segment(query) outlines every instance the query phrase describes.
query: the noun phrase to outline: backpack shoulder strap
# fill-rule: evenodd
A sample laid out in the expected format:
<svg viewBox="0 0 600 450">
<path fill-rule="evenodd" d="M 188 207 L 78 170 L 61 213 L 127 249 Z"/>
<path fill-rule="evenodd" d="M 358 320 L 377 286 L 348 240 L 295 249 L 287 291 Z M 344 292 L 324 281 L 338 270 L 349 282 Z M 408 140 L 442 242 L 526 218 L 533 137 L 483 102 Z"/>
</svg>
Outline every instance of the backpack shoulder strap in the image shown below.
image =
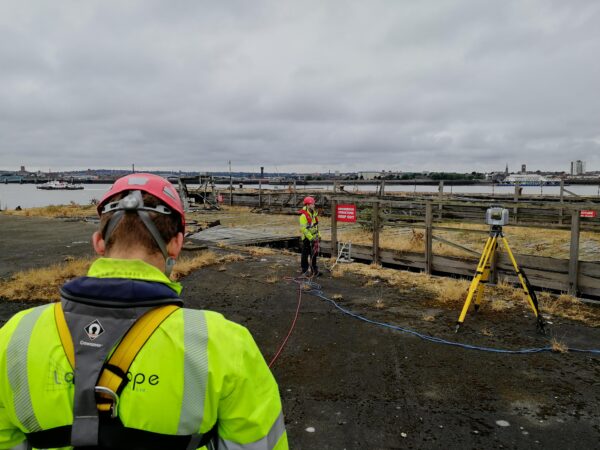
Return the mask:
<svg viewBox="0 0 600 450">
<path fill-rule="evenodd" d="M 59 336 L 64 350 L 72 369 L 75 367 L 74 348 L 73 342 L 64 314 L 61 302 L 60 301 L 54 304 L 54 314 Z"/>
<path fill-rule="evenodd" d="M 180 308 L 178 305 L 164 305 L 155 308 L 147 312 L 139 319 L 136 322 L 127 333 L 109 358 L 102 371 L 97 385 L 105 387 L 118 394 L 119 394 L 128 382 L 126 375 L 133 361 L 141 349 L 156 330 L 167 317 Z"/>
<path fill-rule="evenodd" d="M 106 387 L 118 395 L 128 382 L 126 375 L 133 361 L 141 349 L 162 322 L 180 307 L 176 305 L 162 305 L 147 312 L 134 323 L 118 345 L 102 369 L 97 386 Z M 58 332 L 66 355 L 72 368 L 75 368 L 74 348 L 72 338 L 66 322 L 61 303 L 57 302 L 54 311 Z M 111 404 L 99 403 L 97 408 L 102 411 L 109 410 Z"/>
</svg>

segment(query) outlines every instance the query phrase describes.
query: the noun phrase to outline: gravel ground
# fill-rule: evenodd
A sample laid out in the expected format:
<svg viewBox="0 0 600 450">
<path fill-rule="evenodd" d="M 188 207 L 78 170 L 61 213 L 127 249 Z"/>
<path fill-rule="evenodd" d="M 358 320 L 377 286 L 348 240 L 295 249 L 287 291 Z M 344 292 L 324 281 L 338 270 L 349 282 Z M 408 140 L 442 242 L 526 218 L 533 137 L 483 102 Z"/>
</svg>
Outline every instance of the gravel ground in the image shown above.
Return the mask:
<svg viewBox="0 0 600 450">
<path fill-rule="evenodd" d="M 510 355 L 468 350 L 423 341 L 417 337 L 365 323 L 341 313 L 329 303 L 304 292 L 298 322 L 286 348 L 272 368 L 281 390 L 291 449 L 383 449 L 402 448 L 425 449 L 480 449 L 497 448 L 520 449 L 596 449 L 600 440 L 600 357 L 587 354 L 549 352 L 530 355 Z M 184 297 L 189 307 L 213 309 L 249 328 L 268 362 L 288 331 L 297 306 L 298 288 L 284 278 L 295 275 L 300 260 L 296 255 L 278 254 L 254 257 L 222 267 L 209 267 L 195 272 L 184 279 Z M 435 308 L 416 291 L 378 285 L 367 286 L 360 277 L 331 278 L 326 276 L 319 279 L 325 296 L 341 295 L 340 305 L 369 318 L 414 328 L 427 334 L 471 344 L 507 348 L 548 346 L 549 337 L 537 335 L 531 314 L 525 309 L 493 312 L 484 308 L 476 316 L 470 314 L 457 336 L 452 329 L 459 311 Z M 94 226 L 80 223 L 0 216 L 0 279 L 14 271 L 59 262 L 68 256 L 84 256 L 92 253 L 87 243 Z M 600 329 L 553 317 L 549 332 L 572 347 L 600 347 Z M 0 324 L 25 305 L 0 300 Z M 383 299 L 384 307 L 375 307 L 377 299 Z"/>
</svg>

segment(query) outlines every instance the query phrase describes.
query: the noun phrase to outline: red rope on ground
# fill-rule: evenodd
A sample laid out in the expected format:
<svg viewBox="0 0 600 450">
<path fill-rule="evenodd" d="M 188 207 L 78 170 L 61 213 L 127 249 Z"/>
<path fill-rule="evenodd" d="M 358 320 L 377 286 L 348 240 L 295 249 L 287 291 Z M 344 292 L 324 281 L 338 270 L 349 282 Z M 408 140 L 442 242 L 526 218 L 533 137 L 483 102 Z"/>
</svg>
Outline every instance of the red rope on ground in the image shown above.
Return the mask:
<svg viewBox="0 0 600 450">
<path fill-rule="evenodd" d="M 282 352 L 294 329 L 296 324 L 300 309 L 302 300 L 302 286 L 303 285 L 299 284 L 298 293 L 298 302 L 294 318 L 288 333 L 284 340 L 283 340 L 276 353 L 268 365 L 270 369 L 274 363 L 278 358 Z"/>
</svg>

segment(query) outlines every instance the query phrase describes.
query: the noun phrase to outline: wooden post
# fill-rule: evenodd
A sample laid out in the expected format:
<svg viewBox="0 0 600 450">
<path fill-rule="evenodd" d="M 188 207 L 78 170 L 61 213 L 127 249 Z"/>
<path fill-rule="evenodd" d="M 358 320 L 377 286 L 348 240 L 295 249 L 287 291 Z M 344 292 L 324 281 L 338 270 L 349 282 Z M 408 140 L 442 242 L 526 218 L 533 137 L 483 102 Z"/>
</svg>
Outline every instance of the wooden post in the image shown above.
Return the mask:
<svg viewBox="0 0 600 450">
<path fill-rule="evenodd" d="M 382 198 L 385 194 L 385 180 L 381 180 L 380 185 L 380 193 L 379 193 Z"/>
<path fill-rule="evenodd" d="M 379 229 L 380 225 L 379 210 L 379 205 L 378 201 L 373 203 L 372 212 L 373 238 L 373 247 L 372 251 L 373 263 L 378 264 L 380 260 L 379 251 Z"/>
<path fill-rule="evenodd" d="M 515 184 L 514 199 L 515 204 L 513 210 L 513 215 L 515 224 L 516 223 L 518 222 L 518 208 L 517 204 L 519 200 L 520 192 L 520 185 L 517 181 Z"/>
<path fill-rule="evenodd" d="M 428 275 L 432 273 L 432 233 L 433 211 L 432 204 L 429 200 L 426 204 L 425 219 L 425 271 Z"/>
<path fill-rule="evenodd" d="M 336 218 L 337 216 L 336 212 L 337 208 L 337 200 L 333 199 L 331 201 L 331 256 L 337 258 L 337 222 Z"/>
<path fill-rule="evenodd" d="M 576 297 L 578 289 L 579 256 L 580 221 L 580 211 L 576 209 L 572 211 L 571 222 L 571 240 L 570 247 L 569 270 L 569 286 L 568 293 Z"/>
<path fill-rule="evenodd" d="M 259 208 L 262 208 L 262 179 L 259 179 L 259 187 L 258 204 Z"/>
<path fill-rule="evenodd" d="M 229 192 L 230 196 L 229 199 L 229 205 L 232 206 L 233 204 L 233 193 L 232 180 L 231 165 L 231 161 L 229 161 L 229 184 L 230 184 L 229 188 Z"/>
<path fill-rule="evenodd" d="M 293 202 L 294 206 L 297 206 L 297 182 L 298 181 L 294 180 L 293 187 Z"/>
<path fill-rule="evenodd" d="M 439 195 L 439 208 L 438 206 L 439 212 L 439 218 L 441 221 L 442 217 L 443 204 L 442 206 L 443 199 L 444 187 L 444 182 L 442 179 L 439 183 L 438 189 Z"/>
<path fill-rule="evenodd" d="M 561 179 L 560 184 L 560 201 L 561 207 L 559 211 L 559 224 L 563 224 L 563 218 L 564 212 L 563 208 L 564 198 L 564 179 Z"/>
<path fill-rule="evenodd" d="M 496 285 L 498 282 L 498 272 L 497 268 L 498 264 L 498 246 L 496 246 L 496 248 L 494 252 L 491 256 L 490 269 L 489 282 L 487 282 L 491 285 Z"/>
</svg>

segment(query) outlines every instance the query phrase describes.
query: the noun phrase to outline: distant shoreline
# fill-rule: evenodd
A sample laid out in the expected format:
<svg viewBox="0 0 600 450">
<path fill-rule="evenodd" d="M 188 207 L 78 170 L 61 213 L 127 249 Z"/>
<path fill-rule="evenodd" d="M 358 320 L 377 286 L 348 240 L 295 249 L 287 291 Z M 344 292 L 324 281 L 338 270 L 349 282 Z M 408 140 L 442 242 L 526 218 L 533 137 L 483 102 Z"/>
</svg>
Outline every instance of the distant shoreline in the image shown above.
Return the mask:
<svg viewBox="0 0 600 450">
<path fill-rule="evenodd" d="M 332 185 L 337 182 L 340 185 L 363 185 L 373 186 L 380 185 L 382 181 L 385 181 L 385 185 L 391 186 L 395 185 L 422 186 L 437 186 L 443 181 L 444 186 L 506 186 L 499 183 L 494 183 L 490 181 L 476 180 L 396 180 L 329 180 L 295 180 L 295 184 L 299 186 L 324 185 Z M 284 186 L 294 184 L 294 180 L 253 179 L 240 179 L 233 178 L 231 181 L 233 185 L 258 185 L 262 182 L 263 185 Z M 78 180 L 65 177 L 64 180 L 77 184 L 89 185 L 104 184 L 111 184 L 117 179 L 85 180 Z M 577 179 L 565 180 L 565 186 L 570 185 L 600 185 L 600 177 L 593 179 L 585 179 L 581 180 Z M 38 179 L 36 180 L 28 180 L 4 182 L 1 184 L 42 184 L 51 180 L 47 179 Z M 181 179 L 188 184 L 198 184 L 198 177 L 185 177 Z M 229 178 L 214 178 L 214 183 L 220 185 L 229 184 Z"/>
</svg>

